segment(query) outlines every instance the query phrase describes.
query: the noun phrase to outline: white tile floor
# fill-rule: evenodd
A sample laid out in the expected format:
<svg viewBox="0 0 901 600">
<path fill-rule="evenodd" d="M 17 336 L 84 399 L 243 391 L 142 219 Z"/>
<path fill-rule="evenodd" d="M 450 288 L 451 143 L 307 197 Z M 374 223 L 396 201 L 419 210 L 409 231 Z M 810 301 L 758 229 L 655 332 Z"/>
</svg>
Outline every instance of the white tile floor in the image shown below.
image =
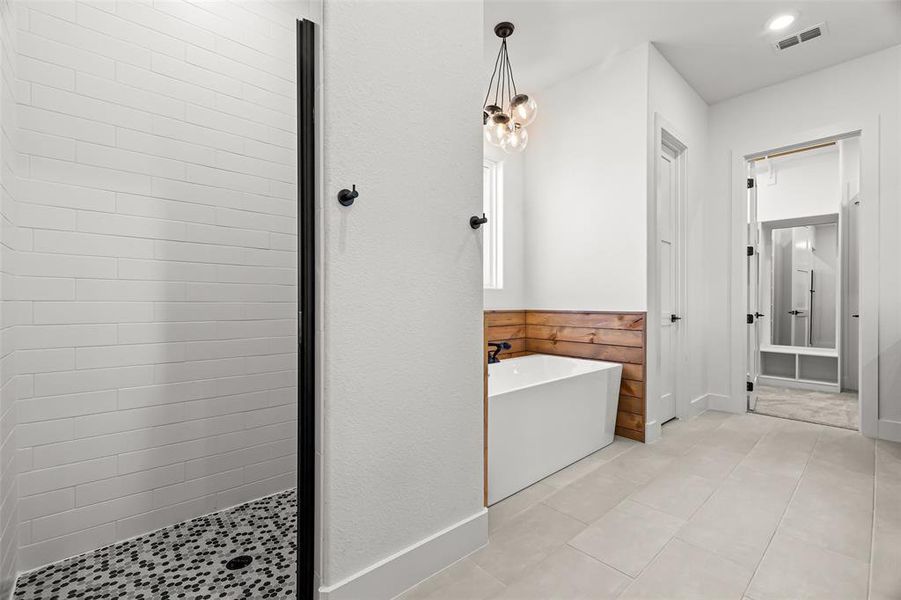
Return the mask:
<svg viewBox="0 0 901 600">
<path fill-rule="evenodd" d="M 490 508 L 490 545 L 400 596 L 404 600 L 570 599 L 649 598 L 718 600 L 853 599 L 901 599 L 901 444 L 869 440 L 852 431 L 755 415 L 730 415 L 710 411 L 692 420 L 667 424 L 660 442 L 644 445 L 618 438 L 612 445 Z"/>
</svg>

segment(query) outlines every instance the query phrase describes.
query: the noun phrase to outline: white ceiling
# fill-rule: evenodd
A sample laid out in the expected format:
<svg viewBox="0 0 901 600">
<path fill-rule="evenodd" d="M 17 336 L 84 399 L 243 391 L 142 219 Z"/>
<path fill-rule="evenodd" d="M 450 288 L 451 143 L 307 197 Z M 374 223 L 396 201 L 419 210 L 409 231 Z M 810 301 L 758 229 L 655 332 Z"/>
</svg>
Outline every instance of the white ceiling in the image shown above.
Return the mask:
<svg viewBox="0 0 901 600">
<path fill-rule="evenodd" d="M 901 0 L 755 1 L 734 0 L 715 2 L 692 1 L 522 0 L 485 0 L 485 83 L 486 87 L 500 42 L 492 32 L 497 21 L 512 21 L 517 29 L 507 45 L 518 89 L 528 93 L 569 77 L 616 54 L 650 40 L 709 104 L 901 43 Z M 772 48 L 772 42 L 798 30 L 825 21 L 829 32 L 823 37 L 777 53 Z M 766 23 L 773 15 L 795 10 L 801 15 L 791 27 L 775 35 L 766 31 Z"/>
</svg>

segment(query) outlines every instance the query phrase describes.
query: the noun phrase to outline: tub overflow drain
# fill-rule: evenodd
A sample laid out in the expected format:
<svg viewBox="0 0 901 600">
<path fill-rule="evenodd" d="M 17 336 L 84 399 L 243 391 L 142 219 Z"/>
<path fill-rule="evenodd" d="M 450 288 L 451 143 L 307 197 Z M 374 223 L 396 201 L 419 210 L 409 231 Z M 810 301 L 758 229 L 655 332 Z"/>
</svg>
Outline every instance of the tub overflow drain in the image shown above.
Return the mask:
<svg viewBox="0 0 901 600">
<path fill-rule="evenodd" d="M 245 555 L 241 555 L 228 560 L 225 566 L 229 570 L 236 570 L 244 568 L 248 566 L 252 562 L 253 558 L 250 556 Z"/>
</svg>

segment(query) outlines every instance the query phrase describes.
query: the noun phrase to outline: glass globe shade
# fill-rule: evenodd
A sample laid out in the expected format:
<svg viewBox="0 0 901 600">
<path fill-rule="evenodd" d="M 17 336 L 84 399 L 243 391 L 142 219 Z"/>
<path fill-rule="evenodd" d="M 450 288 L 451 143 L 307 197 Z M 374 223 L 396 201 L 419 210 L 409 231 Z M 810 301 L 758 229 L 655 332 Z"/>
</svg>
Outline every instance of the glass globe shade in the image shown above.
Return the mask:
<svg viewBox="0 0 901 600">
<path fill-rule="evenodd" d="M 528 132 L 525 127 L 518 124 L 514 124 L 513 128 L 503 141 L 501 145 L 505 152 L 510 153 L 522 152 L 528 143 Z"/>
<path fill-rule="evenodd" d="M 525 94 L 518 94 L 511 99 L 511 117 L 514 122 L 526 127 L 533 122 L 536 116 L 538 107 L 537 102 L 532 98 Z"/>
<path fill-rule="evenodd" d="M 500 111 L 492 116 L 484 127 L 484 135 L 487 142 L 495 146 L 501 146 L 511 130 L 510 117 Z"/>
<path fill-rule="evenodd" d="M 483 125 L 487 125 L 488 123 L 495 114 L 503 112 L 499 106 L 491 104 L 493 105 L 487 105 L 483 107 Z"/>
</svg>

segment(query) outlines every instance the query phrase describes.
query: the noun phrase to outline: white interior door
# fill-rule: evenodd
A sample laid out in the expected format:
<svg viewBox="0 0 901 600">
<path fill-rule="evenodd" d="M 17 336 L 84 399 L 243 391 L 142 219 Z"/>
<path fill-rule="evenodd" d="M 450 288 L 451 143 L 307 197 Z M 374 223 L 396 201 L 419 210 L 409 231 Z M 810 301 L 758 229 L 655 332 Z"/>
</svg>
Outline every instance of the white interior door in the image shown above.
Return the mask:
<svg viewBox="0 0 901 600">
<path fill-rule="evenodd" d="M 677 221 L 680 186 L 677 152 L 663 144 L 658 157 L 657 180 L 658 277 L 659 281 L 660 341 L 659 422 L 663 423 L 676 417 L 676 370 L 675 366 L 678 330 L 680 317 L 679 311 L 678 232 Z"/>
</svg>

